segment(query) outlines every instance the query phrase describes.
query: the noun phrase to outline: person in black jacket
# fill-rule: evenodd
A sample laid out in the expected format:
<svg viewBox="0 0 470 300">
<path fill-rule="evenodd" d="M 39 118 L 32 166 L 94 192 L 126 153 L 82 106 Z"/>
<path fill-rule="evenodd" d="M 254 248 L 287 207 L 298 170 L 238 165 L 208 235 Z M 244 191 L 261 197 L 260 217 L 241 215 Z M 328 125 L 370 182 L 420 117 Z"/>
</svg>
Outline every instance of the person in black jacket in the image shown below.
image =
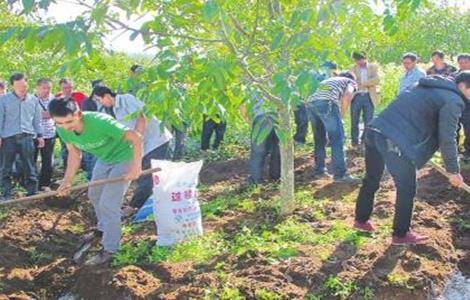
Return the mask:
<svg viewBox="0 0 470 300">
<path fill-rule="evenodd" d="M 419 244 L 427 242 L 427 237 L 411 232 L 410 226 L 416 191 L 416 171 L 424 166 L 439 148 L 452 185 L 459 187 L 464 184 L 460 171 L 456 139 L 456 129 L 460 117 L 470 96 L 470 70 L 458 75 L 455 82 L 450 79 L 438 76 L 430 76 L 422 78 L 418 85 L 398 95 L 396 99 L 376 118 L 369 124 L 366 130 L 366 173 L 357 200 L 354 227 L 359 230 L 369 232 L 375 231 L 370 219 L 372 213 L 375 194 L 379 187 L 385 165 L 393 178 L 397 190 L 393 228 L 392 244 L 396 245 L 409 244 Z"/>
</svg>

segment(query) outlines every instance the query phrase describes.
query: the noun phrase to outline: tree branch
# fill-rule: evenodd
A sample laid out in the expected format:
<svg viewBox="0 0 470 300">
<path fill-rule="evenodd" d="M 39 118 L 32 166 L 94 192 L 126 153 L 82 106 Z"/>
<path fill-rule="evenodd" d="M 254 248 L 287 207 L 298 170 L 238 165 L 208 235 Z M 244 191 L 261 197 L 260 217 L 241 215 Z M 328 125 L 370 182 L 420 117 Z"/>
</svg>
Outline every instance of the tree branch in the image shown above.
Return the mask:
<svg viewBox="0 0 470 300">
<path fill-rule="evenodd" d="M 242 57 L 237 50 L 237 49 L 230 39 L 227 33 L 227 29 L 225 24 L 220 14 L 219 15 L 219 22 L 221 26 L 223 35 L 224 35 L 224 39 L 226 43 L 237 58 L 237 60 L 242 68 L 248 76 L 251 83 L 260 89 L 267 98 L 274 102 L 278 105 L 282 103 L 282 100 L 278 97 L 274 95 L 262 84 L 261 80 L 255 77 L 250 70 L 248 66 Z"/>
<path fill-rule="evenodd" d="M 215 43 L 224 42 L 219 39 L 209 39 L 196 37 L 182 34 L 170 33 L 166 33 L 153 30 L 145 31 L 141 29 L 134 28 L 121 21 L 107 15 L 105 17 L 108 22 L 105 22 L 114 30 L 119 29 L 113 25 L 117 25 L 121 27 L 121 29 L 125 29 L 133 32 L 137 32 L 141 34 L 150 33 L 157 35 L 157 36 L 172 37 L 191 40 L 201 42 Z M 83 6 L 93 11 L 94 7 L 81 0 L 76 0 L 75 4 Z"/>
</svg>

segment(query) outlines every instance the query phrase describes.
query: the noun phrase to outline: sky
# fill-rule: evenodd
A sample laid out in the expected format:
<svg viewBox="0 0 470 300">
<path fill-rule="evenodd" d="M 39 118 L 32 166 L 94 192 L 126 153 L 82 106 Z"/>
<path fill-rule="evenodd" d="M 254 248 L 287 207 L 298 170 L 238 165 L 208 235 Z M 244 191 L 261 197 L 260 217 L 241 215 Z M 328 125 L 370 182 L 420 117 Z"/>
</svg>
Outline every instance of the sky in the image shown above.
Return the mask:
<svg viewBox="0 0 470 300">
<path fill-rule="evenodd" d="M 106 37 L 106 45 L 111 49 L 121 52 L 125 52 L 131 54 L 146 53 L 150 54 L 152 50 L 145 50 L 146 46 L 139 35 L 133 42 L 129 40 L 130 32 L 123 33 L 119 32 L 115 32 Z M 51 5 L 48 11 L 44 13 L 44 17 L 52 18 L 53 19 L 60 23 L 69 21 L 82 14 L 86 10 L 85 8 L 73 3 L 73 0 L 57 0 L 56 3 Z M 124 15 L 121 20 L 130 26 L 138 29 L 142 23 L 149 19 L 149 17 L 144 17 L 137 20 L 128 20 Z M 457 5 L 464 9 L 470 9 L 470 0 L 444 0 L 450 5 Z M 369 0 L 378 12 L 383 11 L 385 7 L 382 0 Z M 432 2 L 437 0 L 428 0 Z"/>
<path fill-rule="evenodd" d="M 127 32 L 117 31 L 107 36 L 105 42 L 108 47 L 113 50 L 133 54 L 146 53 L 150 52 L 145 50 L 146 47 L 141 37 L 139 35 L 134 41 L 130 41 L 129 37 L 131 33 Z M 52 3 L 47 12 L 44 12 L 43 16 L 54 19 L 56 22 L 61 23 L 73 20 L 74 19 L 84 13 L 87 9 L 79 5 L 73 3 L 73 1 L 63 0 L 58 0 L 56 4 Z M 134 28 L 139 28 L 148 18 L 142 17 L 137 20 L 128 20 L 124 15 L 121 19 L 121 21 Z"/>
</svg>

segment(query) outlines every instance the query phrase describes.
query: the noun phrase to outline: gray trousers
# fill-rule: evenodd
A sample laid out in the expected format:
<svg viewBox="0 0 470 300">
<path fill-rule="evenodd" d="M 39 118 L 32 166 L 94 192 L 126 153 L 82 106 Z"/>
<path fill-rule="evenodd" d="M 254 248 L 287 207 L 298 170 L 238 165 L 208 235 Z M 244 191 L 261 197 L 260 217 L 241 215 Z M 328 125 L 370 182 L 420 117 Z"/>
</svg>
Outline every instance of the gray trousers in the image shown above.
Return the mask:
<svg viewBox="0 0 470 300">
<path fill-rule="evenodd" d="M 123 181 L 120 182 L 107 184 L 89 188 L 88 195 L 94 207 L 98 222 L 96 227 L 103 233 L 102 244 L 104 250 L 112 253 L 116 252 L 119 248 L 121 237 L 121 207 L 124 196 L 129 186 L 129 182 Z M 98 159 L 93 170 L 92 181 L 125 175 L 130 166 L 130 162 L 114 164 L 108 164 Z"/>
</svg>

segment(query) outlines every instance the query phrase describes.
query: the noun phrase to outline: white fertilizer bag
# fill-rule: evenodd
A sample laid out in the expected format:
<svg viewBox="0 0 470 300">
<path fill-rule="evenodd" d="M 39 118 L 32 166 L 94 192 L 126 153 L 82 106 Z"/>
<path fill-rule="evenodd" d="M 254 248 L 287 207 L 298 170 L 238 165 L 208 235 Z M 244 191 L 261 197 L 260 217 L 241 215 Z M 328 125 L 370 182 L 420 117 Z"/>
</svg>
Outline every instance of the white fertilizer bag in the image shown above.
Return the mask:
<svg viewBox="0 0 470 300">
<path fill-rule="evenodd" d="M 163 160 L 152 160 L 152 168 L 161 168 L 161 171 L 153 174 L 154 213 L 157 229 L 157 245 L 166 246 L 186 240 L 191 237 L 203 234 L 200 206 L 197 197 L 197 189 L 199 173 L 202 167 L 203 161 L 187 163 L 183 162 L 174 162 Z"/>
</svg>

